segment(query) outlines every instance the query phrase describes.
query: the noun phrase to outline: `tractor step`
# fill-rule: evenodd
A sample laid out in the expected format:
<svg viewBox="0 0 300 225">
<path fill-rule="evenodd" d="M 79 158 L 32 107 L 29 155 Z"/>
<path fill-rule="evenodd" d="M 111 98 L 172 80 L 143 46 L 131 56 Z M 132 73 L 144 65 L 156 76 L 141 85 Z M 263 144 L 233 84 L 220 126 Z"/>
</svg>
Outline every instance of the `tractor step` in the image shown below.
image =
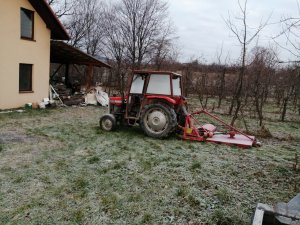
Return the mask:
<svg viewBox="0 0 300 225">
<path fill-rule="evenodd" d="M 136 117 L 126 117 L 126 119 L 130 119 L 137 120 L 139 119 Z"/>
</svg>

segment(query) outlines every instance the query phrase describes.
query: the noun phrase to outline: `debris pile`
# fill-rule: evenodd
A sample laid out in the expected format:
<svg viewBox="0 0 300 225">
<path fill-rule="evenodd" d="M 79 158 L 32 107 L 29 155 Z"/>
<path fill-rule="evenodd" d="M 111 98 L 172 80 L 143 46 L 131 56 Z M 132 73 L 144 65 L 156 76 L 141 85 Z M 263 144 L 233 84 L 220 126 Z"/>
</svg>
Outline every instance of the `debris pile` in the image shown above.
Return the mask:
<svg viewBox="0 0 300 225">
<path fill-rule="evenodd" d="M 103 91 L 102 87 L 98 86 L 93 88 L 92 88 L 88 91 L 87 92 L 85 96 L 85 102 L 86 104 L 90 104 L 97 105 L 98 103 L 103 106 L 108 106 L 109 102 L 109 98 L 107 93 Z"/>
<path fill-rule="evenodd" d="M 102 87 L 99 86 L 91 88 L 88 91 L 82 90 L 80 92 L 76 92 L 72 93 L 72 89 L 68 89 L 63 83 L 58 83 L 53 86 L 50 86 L 51 92 L 51 99 L 54 100 L 60 101 L 60 103 L 68 106 L 73 105 L 97 105 L 99 104 L 103 106 L 108 106 L 109 98 L 107 93 L 103 91 Z"/>
<path fill-rule="evenodd" d="M 53 88 L 56 92 L 55 94 L 54 92 L 53 98 L 54 100 L 58 100 L 58 96 L 63 103 L 63 104 L 68 106 L 73 105 L 78 105 L 82 103 L 84 103 L 84 93 L 80 92 L 71 93 L 73 92 L 72 89 L 67 88 L 63 83 L 58 83 L 54 85 Z"/>
<path fill-rule="evenodd" d="M 72 90 L 67 88 L 65 85 L 66 84 L 60 83 L 56 83 L 58 84 L 53 85 L 53 87 L 56 91 L 58 95 L 59 94 L 62 99 L 64 99 L 65 96 L 66 98 L 71 95 Z"/>
</svg>

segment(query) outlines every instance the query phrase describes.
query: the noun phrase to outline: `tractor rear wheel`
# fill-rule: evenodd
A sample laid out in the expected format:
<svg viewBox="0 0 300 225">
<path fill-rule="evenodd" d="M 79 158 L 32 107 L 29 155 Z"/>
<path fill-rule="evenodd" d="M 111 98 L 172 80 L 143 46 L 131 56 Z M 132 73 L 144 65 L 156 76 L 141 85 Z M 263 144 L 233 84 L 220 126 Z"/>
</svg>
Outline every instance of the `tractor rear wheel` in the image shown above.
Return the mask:
<svg viewBox="0 0 300 225">
<path fill-rule="evenodd" d="M 177 125 L 177 121 L 176 114 L 173 108 L 165 104 L 160 103 L 156 103 L 154 104 L 150 104 L 145 106 L 141 113 L 140 125 L 143 130 L 148 136 L 156 138 L 164 138 L 169 136 L 175 129 Z"/>
<path fill-rule="evenodd" d="M 110 131 L 115 130 L 116 126 L 116 119 L 114 115 L 112 114 L 106 114 L 100 118 L 100 123 L 99 121 L 101 129 L 105 130 L 106 131 Z"/>
</svg>

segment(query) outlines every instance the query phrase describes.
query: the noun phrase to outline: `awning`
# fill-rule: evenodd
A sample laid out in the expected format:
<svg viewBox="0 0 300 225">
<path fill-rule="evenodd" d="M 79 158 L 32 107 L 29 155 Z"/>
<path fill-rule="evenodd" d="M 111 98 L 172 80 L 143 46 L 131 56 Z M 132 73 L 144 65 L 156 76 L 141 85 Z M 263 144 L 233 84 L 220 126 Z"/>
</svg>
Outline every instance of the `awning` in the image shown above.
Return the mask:
<svg viewBox="0 0 300 225">
<path fill-rule="evenodd" d="M 89 65 L 100 67 L 103 67 L 110 68 L 112 67 L 108 64 L 92 56 L 87 54 L 80 50 L 64 42 L 51 40 L 50 63 L 68 64 Z"/>
</svg>

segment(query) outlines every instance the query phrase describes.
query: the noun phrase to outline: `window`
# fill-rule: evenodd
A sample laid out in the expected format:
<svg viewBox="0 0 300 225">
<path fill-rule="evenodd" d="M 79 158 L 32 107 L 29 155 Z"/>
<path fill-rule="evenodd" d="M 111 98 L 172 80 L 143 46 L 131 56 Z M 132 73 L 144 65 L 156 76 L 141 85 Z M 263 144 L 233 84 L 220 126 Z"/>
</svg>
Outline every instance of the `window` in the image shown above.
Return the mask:
<svg viewBox="0 0 300 225">
<path fill-rule="evenodd" d="M 172 80 L 173 91 L 173 95 L 177 96 L 181 96 L 181 92 L 180 77 L 178 76 L 174 76 Z"/>
<path fill-rule="evenodd" d="M 170 77 L 169 75 L 165 75 L 153 74 L 150 76 L 149 85 L 148 83 L 147 93 L 156 94 L 160 94 L 171 95 L 170 81 Z"/>
<path fill-rule="evenodd" d="M 130 92 L 130 93 L 141 94 L 143 93 L 144 81 L 143 77 L 140 75 L 135 74 L 133 78 L 131 87 Z"/>
<path fill-rule="evenodd" d="M 32 91 L 32 64 L 19 64 L 19 91 L 22 92 Z"/>
<path fill-rule="evenodd" d="M 23 8 L 21 8 L 21 38 L 33 40 L 34 36 L 34 12 Z"/>
</svg>

